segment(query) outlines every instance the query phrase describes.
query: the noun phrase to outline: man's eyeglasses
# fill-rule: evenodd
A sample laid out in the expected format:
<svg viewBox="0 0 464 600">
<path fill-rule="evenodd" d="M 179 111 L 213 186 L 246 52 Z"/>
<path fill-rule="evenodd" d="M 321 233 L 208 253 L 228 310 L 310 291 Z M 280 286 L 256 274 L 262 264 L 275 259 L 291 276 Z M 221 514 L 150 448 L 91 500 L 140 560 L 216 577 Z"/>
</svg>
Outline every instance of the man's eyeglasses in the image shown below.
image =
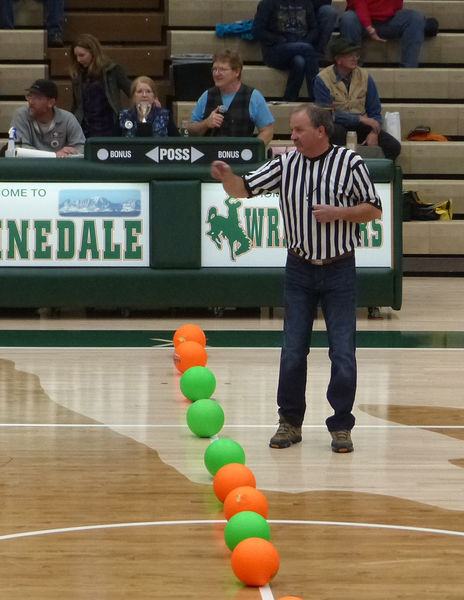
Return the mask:
<svg viewBox="0 0 464 600">
<path fill-rule="evenodd" d="M 211 69 L 212 73 L 216 72 L 219 73 L 223 73 L 233 70 L 230 68 L 218 67 L 214 67 Z"/>
</svg>

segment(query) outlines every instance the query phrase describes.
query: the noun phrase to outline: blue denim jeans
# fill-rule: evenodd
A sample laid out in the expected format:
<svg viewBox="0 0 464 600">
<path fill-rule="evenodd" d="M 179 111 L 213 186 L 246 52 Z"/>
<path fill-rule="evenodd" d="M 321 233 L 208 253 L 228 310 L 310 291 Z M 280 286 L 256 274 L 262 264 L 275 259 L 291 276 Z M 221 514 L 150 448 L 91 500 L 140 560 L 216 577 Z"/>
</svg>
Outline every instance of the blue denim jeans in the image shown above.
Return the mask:
<svg viewBox="0 0 464 600">
<path fill-rule="evenodd" d="M 314 319 L 317 313 L 317 306 L 321 305 L 327 328 L 331 366 L 331 374 L 326 396 L 334 412 L 326 421 L 328 431 L 351 430 L 356 422 L 352 412 L 356 391 L 357 375 L 355 338 L 356 334 L 356 273 L 354 257 L 343 259 L 324 266 L 312 265 L 288 254 L 285 276 L 285 305 L 284 340 L 281 355 L 277 402 L 280 414 L 293 424 L 299 427 L 303 422 L 306 406 L 307 359 L 310 349 L 311 337 Z"/>
<path fill-rule="evenodd" d="M 336 8 L 331 5 L 322 5 L 318 10 L 316 16 L 318 31 L 317 39 L 314 44 L 314 46 L 320 58 L 324 58 L 327 46 L 333 32 L 337 24 L 338 18 L 338 12 Z"/>
<path fill-rule="evenodd" d="M 47 21 L 47 27 L 48 35 L 61 35 L 63 26 L 64 16 L 64 0 L 43 0 L 46 7 Z M 1 7 L 0 18 L 0 27 L 6 29 L 14 29 L 14 15 L 13 6 L 14 0 L 0 0 Z"/>
<path fill-rule="evenodd" d="M 393 17 L 385 21 L 373 21 L 373 25 L 379 37 L 386 39 L 401 38 L 401 53 L 400 66 L 404 68 L 415 68 L 419 66 L 419 57 L 422 44 L 424 40 L 425 18 L 418 11 L 407 9 L 402 9 L 397 11 Z M 341 36 L 350 39 L 357 44 L 361 44 L 362 38 L 368 35 L 361 23 L 355 11 L 349 9 L 340 16 L 339 28 Z"/>
<path fill-rule="evenodd" d="M 306 77 L 309 98 L 313 99 L 313 81 L 319 70 L 317 52 L 311 44 L 304 42 L 286 42 L 267 47 L 263 51 L 263 59 L 265 64 L 270 67 L 278 69 L 288 69 L 289 73 L 284 97 L 284 101 L 291 102 L 297 101 L 303 81 Z"/>
</svg>

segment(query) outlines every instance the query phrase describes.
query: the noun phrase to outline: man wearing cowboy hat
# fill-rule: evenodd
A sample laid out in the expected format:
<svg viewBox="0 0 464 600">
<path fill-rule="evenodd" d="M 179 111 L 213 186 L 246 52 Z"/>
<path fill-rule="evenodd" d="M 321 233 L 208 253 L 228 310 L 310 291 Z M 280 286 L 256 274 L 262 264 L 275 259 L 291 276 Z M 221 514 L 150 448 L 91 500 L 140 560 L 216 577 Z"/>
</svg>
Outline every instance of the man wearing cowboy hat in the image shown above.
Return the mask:
<svg viewBox="0 0 464 600">
<path fill-rule="evenodd" d="M 338 37 L 333 40 L 329 48 L 334 64 L 321 71 L 315 79 L 314 88 L 315 103 L 321 106 L 333 107 L 335 130 L 330 142 L 339 145 L 345 145 L 347 131 L 356 131 L 359 145 L 378 146 L 383 150 L 385 157 L 395 160 L 401 150 L 401 143 L 382 129 L 381 105 L 377 89 L 372 77 L 368 74 L 367 70 L 358 66 L 360 46 L 342 37 Z"/>
<path fill-rule="evenodd" d="M 60 158 L 81 153 L 84 151 L 85 136 L 75 116 L 68 111 L 56 107 L 58 92 L 56 84 L 52 80 L 38 79 L 26 91 L 26 98 L 28 105 L 17 109 L 12 117 L 11 127 L 16 127 L 18 140 L 23 148 L 37 149 L 53 152 Z"/>
</svg>

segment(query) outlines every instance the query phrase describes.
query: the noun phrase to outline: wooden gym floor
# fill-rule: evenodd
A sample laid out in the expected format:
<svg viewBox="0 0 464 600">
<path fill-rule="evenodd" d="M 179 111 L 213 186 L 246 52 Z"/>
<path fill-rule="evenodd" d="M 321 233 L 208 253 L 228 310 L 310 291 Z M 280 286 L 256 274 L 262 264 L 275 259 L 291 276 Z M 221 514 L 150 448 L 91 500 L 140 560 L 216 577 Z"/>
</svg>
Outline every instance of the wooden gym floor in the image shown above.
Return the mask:
<svg viewBox="0 0 464 600">
<path fill-rule="evenodd" d="M 367 320 L 365 309 L 359 311 L 359 382 L 356 407 L 355 452 L 348 455 L 333 455 L 324 422 L 329 410 L 325 397 L 329 368 L 322 321 L 317 322 L 314 349 L 310 355 L 309 404 L 302 443 L 285 450 L 271 450 L 267 443 L 276 426 L 275 399 L 282 311 L 225 311 L 221 318 L 202 313 L 133 314 L 125 318 L 109 312 L 62 311 L 58 316 L 30 311 L 3 311 L 0 317 L 0 598 L 7 600 L 135 599 L 270 600 L 293 594 L 307 600 L 463 599 L 464 539 L 464 278 L 405 278 L 403 309 L 398 312 L 382 309 L 383 320 Z M 207 330 L 209 366 L 217 378 L 216 398 L 224 408 L 227 423 L 220 434 L 241 442 L 260 489 L 268 496 L 272 539 L 281 556 L 280 570 L 268 587 L 244 588 L 231 572 L 230 554 L 223 540 L 224 516 L 212 490 L 212 480 L 202 461 L 209 440 L 195 438 L 186 427 L 185 416 L 189 403 L 182 397 L 169 343 L 175 328 L 192 321 Z"/>
</svg>

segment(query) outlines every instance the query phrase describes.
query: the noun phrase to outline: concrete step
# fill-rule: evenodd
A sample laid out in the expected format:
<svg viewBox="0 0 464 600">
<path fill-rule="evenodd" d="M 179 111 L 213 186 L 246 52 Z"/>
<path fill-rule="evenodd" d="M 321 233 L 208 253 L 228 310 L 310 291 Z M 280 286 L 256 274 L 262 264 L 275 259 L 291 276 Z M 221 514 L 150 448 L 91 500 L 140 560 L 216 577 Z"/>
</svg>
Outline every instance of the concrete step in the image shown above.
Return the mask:
<svg viewBox="0 0 464 600">
<path fill-rule="evenodd" d="M 120 43 L 123 39 L 125 43 L 158 43 L 162 41 L 162 28 L 164 24 L 164 14 L 153 12 L 112 12 L 109 16 L 107 12 L 98 11 L 74 12 L 66 12 L 63 36 L 65 41 L 71 43 L 83 32 L 91 33 L 102 43 Z M 112 22 L 109 27 L 109 18 Z"/>
<path fill-rule="evenodd" d="M 463 96 L 464 82 L 464 68 L 458 68 L 443 67 L 435 68 L 427 67 L 415 69 L 405 69 L 382 67 L 370 67 L 368 70 L 376 84 L 381 98 L 391 100 L 399 99 L 418 100 L 461 100 Z M 287 72 L 273 69 L 263 65 L 245 65 L 243 71 L 242 78 L 245 83 L 258 89 L 267 98 L 282 98 L 284 93 L 287 79 Z M 307 98 L 307 91 L 305 83 L 301 91 L 302 99 Z"/>
<path fill-rule="evenodd" d="M 31 85 L 36 80 L 40 78 L 47 78 L 48 74 L 48 66 L 44 64 L 19 65 L 13 64 L 0 64 L 0 86 L 2 97 L 13 96 L 23 96 L 27 87 Z"/>
<path fill-rule="evenodd" d="M 42 28 L 44 21 L 43 10 L 44 12 L 43 3 L 39 0 L 18 0 L 13 4 L 15 25 L 16 28 L 27 27 L 33 27 Z"/>
<path fill-rule="evenodd" d="M 403 190 L 406 191 L 412 190 L 417 191 L 424 202 L 431 203 L 439 203 L 451 199 L 453 202 L 454 215 L 464 215 L 464 180 L 440 179 L 427 179 L 403 178 Z"/>
<path fill-rule="evenodd" d="M 403 141 L 401 153 L 396 162 L 402 169 L 404 176 L 408 178 L 421 179 L 428 179 L 433 176 L 440 177 L 456 177 L 464 175 L 464 142 L 417 142 Z M 294 145 L 291 140 L 275 138 L 270 145 L 273 147 L 290 147 Z"/>
<path fill-rule="evenodd" d="M 431 177 L 458 177 L 464 175 L 464 142 L 420 142 L 402 141 L 402 150 L 396 162 L 402 169 L 404 176 L 408 178 L 421 179 L 427 180 Z M 275 136 L 270 145 L 273 147 L 293 147 L 293 142 L 288 139 L 280 139 Z"/>
<path fill-rule="evenodd" d="M 400 113 L 400 118 L 403 138 L 407 137 L 408 133 L 416 127 L 424 125 L 429 126 L 434 133 L 440 133 L 446 136 L 464 136 L 464 104 L 452 104 L 390 103 L 385 103 L 382 107 L 383 114 L 396 111 Z M 274 130 L 275 137 L 290 135 L 289 125 L 290 116 L 295 107 L 299 106 L 299 103 L 289 103 L 275 104 L 269 103 L 269 107 L 275 119 Z M 173 102 L 174 115 L 179 126 L 183 115 L 190 114 L 195 106 L 195 102 Z"/>
<path fill-rule="evenodd" d="M 451 221 L 412 221 L 403 223 L 403 255 L 460 255 L 464 254 L 464 220 Z"/>
<path fill-rule="evenodd" d="M 168 0 L 167 5 L 168 27 L 197 27 L 201 28 L 214 27 L 218 23 L 230 23 L 241 20 L 252 19 L 256 12 L 258 0 L 235 0 L 231 2 L 227 0 L 202 0 L 201 4 L 194 3 L 189 0 Z M 462 0 L 443 0 L 431 1 L 411 0 L 404 3 L 405 8 L 414 9 L 429 17 L 436 17 L 439 21 L 441 30 L 455 30 L 464 29 L 464 8 Z M 332 3 L 342 12 L 347 4 L 342 0 L 337 0 Z"/>
<path fill-rule="evenodd" d="M 23 101 L 0 101 L 0 130 L 3 134 L 7 133 L 10 125 L 12 115 L 17 108 L 26 104 L 25 100 Z"/>
<path fill-rule="evenodd" d="M 138 46 L 132 46 L 106 45 L 104 48 L 105 54 L 121 65 L 125 70 L 128 76 L 133 77 L 144 74 L 154 78 L 158 78 L 164 76 L 164 63 L 168 54 L 166 46 L 154 46 L 145 44 Z M 50 62 L 50 77 L 69 77 L 69 48 L 50 48 L 47 55 Z"/>
<path fill-rule="evenodd" d="M 261 48 L 258 42 L 244 40 L 234 37 L 220 38 L 216 36 L 214 31 L 203 30 L 199 29 L 191 31 L 168 30 L 168 42 L 172 54 L 198 53 L 205 54 L 212 54 L 225 48 L 231 48 L 240 52 L 244 62 L 262 62 Z M 437 37 L 426 40 L 421 51 L 421 63 L 436 65 L 462 64 L 464 60 L 464 33 L 440 33 Z M 383 44 L 367 39 L 363 49 L 363 59 L 366 64 L 380 64 L 397 66 L 399 62 L 400 49 L 398 40 L 391 40 Z"/>
<path fill-rule="evenodd" d="M 401 153 L 397 160 L 398 164 L 402 167 L 404 174 L 417 177 L 434 175 L 441 176 L 453 176 L 464 175 L 464 142 L 425 142 L 403 141 Z"/>
<path fill-rule="evenodd" d="M 162 7 L 162 0 L 66 0 L 65 5 L 65 11 L 76 11 L 91 10 L 100 11 L 105 10 L 112 11 L 135 11 L 135 10 L 148 11 L 160 10 Z M 14 2 L 15 28 L 30 27 L 42 28 L 44 23 L 44 4 L 42 0 L 17 0 Z M 82 32 L 87 30 L 83 29 Z"/>
<path fill-rule="evenodd" d="M 0 61 L 28 61 L 35 62 L 44 61 L 46 56 L 46 35 L 44 29 L 36 30 L 20 30 L 1 30 L 0 41 Z"/>
</svg>

